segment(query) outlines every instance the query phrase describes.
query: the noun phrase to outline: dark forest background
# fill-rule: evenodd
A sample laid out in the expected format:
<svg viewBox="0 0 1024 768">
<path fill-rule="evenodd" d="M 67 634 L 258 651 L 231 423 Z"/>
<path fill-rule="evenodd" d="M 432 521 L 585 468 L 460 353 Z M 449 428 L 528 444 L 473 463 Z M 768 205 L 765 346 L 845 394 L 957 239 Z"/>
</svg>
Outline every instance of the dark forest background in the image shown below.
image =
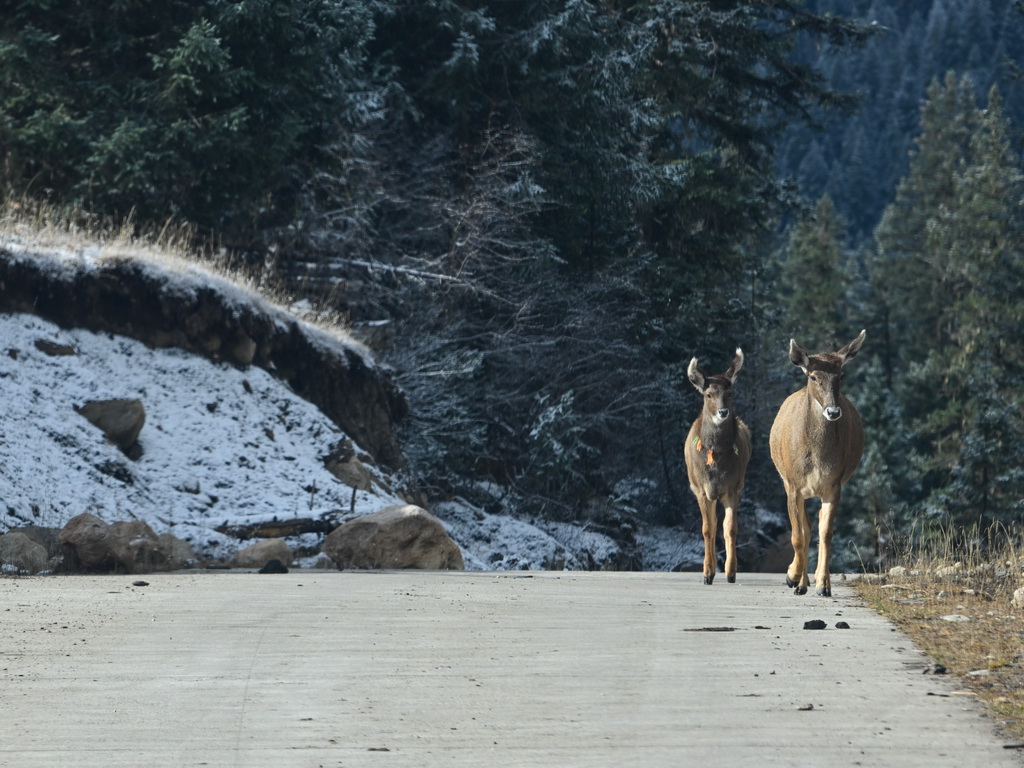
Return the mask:
<svg viewBox="0 0 1024 768">
<path fill-rule="evenodd" d="M 1018 0 L 688 2 L 376 0 L 123 0 L 102 6 L 65 0 L 0 2 L 0 185 L 9 201 L 41 200 L 152 231 L 189 224 L 199 245 L 365 330 L 410 398 L 413 413 L 402 429 L 411 471 L 436 499 L 459 495 L 496 510 L 575 521 L 608 510 L 649 522 L 699 528 L 682 461 L 682 440 L 700 404 L 684 373 L 694 354 L 708 371 L 724 370 L 738 344 L 748 357 L 737 384 L 737 409 L 753 430 L 755 446 L 740 525 L 785 507 L 766 447 L 773 412 L 801 378 L 785 354 L 790 336 L 814 351 L 835 350 L 866 327 L 869 335 L 844 384 L 868 425 L 868 449 L 845 495 L 837 551 L 849 561 L 879 562 L 911 535 L 942 525 L 985 527 L 1018 521 L 1024 492 L 1022 305 L 1021 127 L 1024 122 L 1024 13 Z"/>
</svg>

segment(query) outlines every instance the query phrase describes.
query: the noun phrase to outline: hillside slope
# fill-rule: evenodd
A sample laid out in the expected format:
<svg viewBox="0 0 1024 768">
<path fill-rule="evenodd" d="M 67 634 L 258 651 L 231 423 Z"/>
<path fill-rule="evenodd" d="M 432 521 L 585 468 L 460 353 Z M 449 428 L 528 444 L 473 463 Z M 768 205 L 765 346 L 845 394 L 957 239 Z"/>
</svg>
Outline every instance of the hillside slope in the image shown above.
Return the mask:
<svg viewBox="0 0 1024 768">
<path fill-rule="evenodd" d="M 259 524 L 303 522 L 305 531 L 286 538 L 299 555 L 312 559 L 326 531 L 350 518 L 409 500 L 423 503 L 404 471 L 393 433 L 374 435 L 356 416 L 376 411 L 359 402 L 374 374 L 384 382 L 367 396 L 371 403 L 403 402 L 365 348 L 316 328 L 200 269 L 118 259 L 95 264 L 80 254 L 34 253 L 8 245 L 0 254 L 0 378 L 0 532 L 25 525 L 60 527 L 76 514 L 90 512 L 108 521 L 139 519 L 190 542 L 198 554 L 212 560 L 229 560 L 242 545 L 244 532 Z M 516 520 L 513 514 L 489 514 L 457 500 L 432 507 L 461 546 L 469 569 L 603 568 L 624 560 L 620 545 L 606 535 L 573 525 Z M 267 367 L 230 358 L 223 343 L 203 349 L 196 342 L 204 325 L 195 320 L 202 305 L 231 308 L 219 314 L 222 335 L 243 323 L 289 328 L 288 338 L 314 350 L 329 371 L 344 373 L 353 357 L 362 362 L 362 386 L 326 401 L 346 408 L 352 422 L 393 465 L 377 460 L 372 451 L 309 398 L 300 377 L 273 364 L 296 353 L 285 348 L 266 355 Z M 140 399 L 147 419 L 139 437 L 141 455 L 132 461 L 76 411 L 89 400 Z M 666 569 L 691 560 L 691 546 L 675 530 L 640 534 L 645 568 Z M 326 469 L 325 462 L 339 455 L 355 458 L 365 474 L 356 489 Z M 130 306 L 103 310 L 130 285 L 142 292 L 130 294 Z M 111 331 L 115 328 L 129 330 L 137 339 Z M 89 293 L 106 299 L 89 301 L 81 296 Z M 105 292 L 90 286 L 109 284 Z M 102 330 L 78 327 L 78 321 Z"/>
</svg>

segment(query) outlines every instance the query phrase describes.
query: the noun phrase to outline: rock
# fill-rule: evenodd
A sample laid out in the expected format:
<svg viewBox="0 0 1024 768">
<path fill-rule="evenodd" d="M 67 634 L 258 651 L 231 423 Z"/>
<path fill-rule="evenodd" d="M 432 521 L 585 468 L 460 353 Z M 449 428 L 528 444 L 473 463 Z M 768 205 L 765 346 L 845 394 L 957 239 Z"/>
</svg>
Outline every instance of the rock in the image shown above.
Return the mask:
<svg viewBox="0 0 1024 768">
<path fill-rule="evenodd" d="M 895 566 L 890 568 L 888 572 L 888 576 L 895 578 L 901 578 L 906 577 L 909 573 L 908 569 L 903 566 Z"/>
<path fill-rule="evenodd" d="M 8 534 L 17 532 L 23 534 L 33 541 L 43 546 L 46 551 L 48 560 L 59 556 L 61 552 L 59 541 L 60 528 L 42 526 L 28 525 L 8 530 Z"/>
<path fill-rule="evenodd" d="M 840 621 L 835 624 L 836 629 L 851 629 L 850 625 L 845 621 Z"/>
<path fill-rule="evenodd" d="M 196 564 L 196 557 L 189 544 L 168 533 L 157 535 L 148 524 L 142 521 L 123 521 L 110 524 L 111 535 L 116 539 L 118 551 L 124 553 L 131 572 L 137 573 L 176 570 Z"/>
<path fill-rule="evenodd" d="M 279 559 L 270 559 L 263 567 L 258 570 L 258 573 L 263 574 L 285 574 L 289 572 L 289 570 Z"/>
<path fill-rule="evenodd" d="M 58 538 L 63 556 L 63 569 L 72 572 L 109 572 L 129 570 L 130 557 L 124 552 L 118 549 L 118 540 L 111 532 L 109 525 L 94 515 L 87 513 L 83 513 L 71 518 L 61 531 Z"/>
<path fill-rule="evenodd" d="M 317 554 L 309 565 L 309 568 L 321 570 L 333 570 L 337 568 L 337 566 L 331 558 L 325 552 L 321 552 Z"/>
<path fill-rule="evenodd" d="M 244 368 L 251 365 L 256 355 L 257 346 L 254 340 L 247 334 L 241 330 L 236 338 L 226 351 L 229 360 L 240 367 Z"/>
<path fill-rule="evenodd" d="M 9 566 L 19 572 L 33 574 L 47 569 L 48 561 L 47 551 L 42 545 L 34 541 L 25 534 L 18 532 L 9 532 L 4 535 L 0 535 L 0 565 Z"/>
<path fill-rule="evenodd" d="M 344 439 L 333 445 L 329 454 L 323 460 L 325 468 L 341 481 L 350 487 L 358 490 L 369 491 L 373 489 L 374 478 L 363 462 L 356 454 L 355 447 L 350 440 Z"/>
<path fill-rule="evenodd" d="M 199 559 L 190 543 L 166 532 L 157 536 L 157 543 L 161 550 L 166 553 L 170 570 L 176 570 L 194 567 L 199 564 Z"/>
<path fill-rule="evenodd" d="M 942 620 L 950 622 L 957 623 L 969 622 L 971 619 L 965 615 L 957 614 L 948 615 L 942 616 Z"/>
<path fill-rule="evenodd" d="M 78 354 L 73 346 L 62 344 L 44 339 L 37 339 L 33 344 L 38 350 L 51 357 L 72 356 Z"/>
<path fill-rule="evenodd" d="M 438 520 L 423 509 L 413 505 L 396 505 L 352 520 L 338 527 L 327 536 L 322 549 L 335 563 L 339 569 L 403 569 L 464 570 L 464 563 L 461 551 Z"/>
<path fill-rule="evenodd" d="M 285 541 L 279 538 L 269 538 L 258 541 L 251 545 L 240 550 L 237 554 L 235 560 L 235 566 L 243 568 L 262 568 L 271 560 L 277 560 L 286 567 L 291 565 L 293 561 L 293 553 Z"/>
<path fill-rule="evenodd" d="M 958 562 L 951 565 L 941 566 L 934 571 L 935 578 L 940 579 L 954 579 L 961 575 L 963 571 L 963 564 Z"/>
<path fill-rule="evenodd" d="M 353 457 L 345 461 L 328 461 L 325 465 L 328 471 L 348 486 L 357 490 L 368 491 L 373 490 L 373 477 L 367 468 L 357 458 Z"/>
<path fill-rule="evenodd" d="M 145 410 L 142 402 L 136 399 L 114 399 L 88 402 L 77 411 L 102 431 L 107 439 L 126 453 L 135 446 L 145 421 Z"/>
<path fill-rule="evenodd" d="M 1011 602 L 1011 604 L 1016 607 L 1024 607 L 1024 586 L 1015 590 Z"/>
<path fill-rule="evenodd" d="M 823 630 L 827 628 L 826 622 L 821 620 L 811 620 L 805 622 L 803 628 L 806 630 Z"/>
</svg>

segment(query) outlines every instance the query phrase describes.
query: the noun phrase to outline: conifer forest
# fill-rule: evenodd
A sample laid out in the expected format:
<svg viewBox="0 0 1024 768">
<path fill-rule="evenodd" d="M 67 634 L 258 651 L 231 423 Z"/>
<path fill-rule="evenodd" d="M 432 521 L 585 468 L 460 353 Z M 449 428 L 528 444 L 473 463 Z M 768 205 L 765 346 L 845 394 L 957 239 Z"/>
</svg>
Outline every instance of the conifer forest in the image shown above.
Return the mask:
<svg viewBox="0 0 1024 768">
<path fill-rule="evenodd" d="M 0 193 L 9 200 L 37 200 L 155 231 L 171 222 L 191 226 L 198 247 L 345 318 L 356 328 L 390 329 L 375 347 L 411 402 L 401 432 L 410 470 L 433 498 L 458 496 L 525 515 L 578 521 L 607 511 L 700 532 L 700 518 L 683 466 L 683 441 L 702 404 L 685 373 L 694 355 L 708 373 L 724 372 L 739 345 L 747 358 L 735 384 L 735 408 L 754 438 L 739 524 L 750 529 L 765 510 L 785 516 L 785 495 L 768 453 L 768 431 L 781 401 L 804 383 L 787 354 L 790 337 L 812 352 L 834 351 L 867 329 L 866 340 L 842 387 L 863 416 L 867 437 L 863 461 L 845 490 L 832 561 L 880 563 L 908 537 L 949 525 L 981 530 L 1018 523 L 1024 502 L 1024 3 L 1019 0 L 641 0 L 179 0 L 82 3 L 69 0 L 4 0 L 0 17 Z"/>
</svg>

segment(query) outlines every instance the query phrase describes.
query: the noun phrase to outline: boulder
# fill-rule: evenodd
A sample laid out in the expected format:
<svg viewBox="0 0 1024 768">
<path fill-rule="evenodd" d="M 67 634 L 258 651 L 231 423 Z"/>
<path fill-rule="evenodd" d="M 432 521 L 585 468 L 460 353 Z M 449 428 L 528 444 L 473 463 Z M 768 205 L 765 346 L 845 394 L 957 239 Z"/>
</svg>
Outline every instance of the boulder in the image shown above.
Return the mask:
<svg viewBox="0 0 1024 768">
<path fill-rule="evenodd" d="M 145 420 L 145 410 L 142 402 L 136 399 L 110 399 L 112 400 L 90 401 L 78 409 L 78 413 L 103 432 L 106 438 L 127 454 L 136 444 Z"/>
<path fill-rule="evenodd" d="M 72 572 L 125 572 L 130 570 L 130 556 L 119 548 L 119 541 L 111 532 L 109 525 L 94 515 L 87 513 L 83 513 L 71 518 L 60 532 L 58 539 L 63 557 L 63 569 Z"/>
<path fill-rule="evenodd" d="M 235 566 L 242 568 L 262 568 L 271 560 L 278 560 L 285 568 L 293 563 L 293 553 L 285 541 L 279 538 L 270 538 L 261 540 L 240 550 L 237 554 L 235 560 Z"/>
<path fill-rule="evenodd" d="M 334 562 L 339 569 L 408 569 L 463 570 L 464 563 L 461 551 L 438 520 L 422 508 L 412 505 L 396 505 L 352 520 L 338 527 L 327 536 L 322 549 Z"/>
<path fill-rule="evenodd" d="M 369 470 L 357 458 L 353 457 L 345 461 L 331 461 L 326 464 L 326 469 L 343 483 L 356 490 L 373 491 L 373 477 Z"/>
<path fill-rule="evenodd" d="M 1014 592 L 1011 602 L 1014 607 L 1020 608 L 1024 608 L 1024 587 L 1020 587 L 1022 588 L 1017 588 Z"/>
<path fill-rule="evenodd" d="M 48 559 L 46 549 L 23 533 L 17 532 L 10 532 L 4 535 L 0 535 L 0 566 L 24 573 L 37 573 L 47 569 Z"/>
<path fill-rule="evenodd" d="M 48 560 L 59 556 L 61 552 L 59 541 L 60 528 L 31 525 L 27 525 L 11 529 L 7 533 L 19 533 L 23 534 L 36 543 L 44 547 Z"/>
<path fill-rule="evenodd" d="M 167 555 L 169 565 L 172 570 L 195 567 L 199 564 L 199 560 L 191 544 L 167 532 L 158 535 L 157 539 L 158 545 Z"/>
<path fill-rule="evenodd" d="M 142 520 L 114 522 L 110 526 L 111 535 L 115 538 L 115 549 L 125 555 L 126 563 L 132 573 L 176 570 L 196 564 L 196 557 L 190 545 L 170 534 L 157 535 L 148 524 Z"/>
</svg>

